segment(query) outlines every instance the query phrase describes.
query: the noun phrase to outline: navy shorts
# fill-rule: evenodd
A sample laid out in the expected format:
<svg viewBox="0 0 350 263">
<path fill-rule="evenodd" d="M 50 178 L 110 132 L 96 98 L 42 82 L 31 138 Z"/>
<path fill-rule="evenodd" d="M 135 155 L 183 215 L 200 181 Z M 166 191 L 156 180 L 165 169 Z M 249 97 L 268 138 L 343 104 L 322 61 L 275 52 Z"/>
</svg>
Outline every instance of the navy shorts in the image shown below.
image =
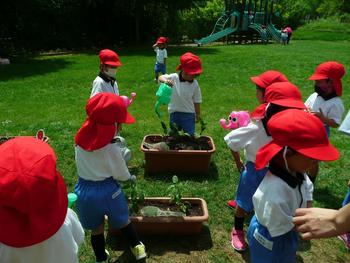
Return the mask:
<svg viewBox="0 0 350 263">
<path fill-rule="evenodd" d="M 254 210 L 252 198 L 257 189 L 264 177 L 268 170 L 267 168 L 256 171 L 254 162 L 248 161 L 245 166 L 245 170 L 241 174 L 239 183 L 237 188 L 236 199 L 237 204 L 247 213 L 251 212 Z"/>
<path fill-rule="evenodd" d="M 94 230 L 104 222 L 104 216 L 107 215 L 109 223 L 113 228 L 119 228 L 123 227 L 128 223 L 129 217 L 128 203 L 118 183 L 112 178 L 108 178 L 102 181 L 90 181 L 79 178 L 77 183 L 75 186 L 75 192 L 78 196 L 77 203 L 77 210 L 81 224 L 85 229 Z"/>
<path fill-rule="evenodd" d="M 163 63 L 158 63 L 158 61 L 155 65 L 154 70 L 156 73 L 160 73 L 165 74 L 166 72 L 166 65 Z"/>
<path fill-rule="evenodd" d="M 195 113 L 194 113 L 175 112 L 171 113 L 170 114 L 170 128 L 174 122 L 175 123 L 177 127 L 184 130 L 184 131 L 192 136 L 194 135 L 195 131 Z"/>
<path fill-rule="evenodd" d="M 296 253 L 298 245 L 298 235 L 296 231 L 292 230 L 282 235 L 275 237 L 271 237 L 268 229 L 259 223 L 255 215 L 254 215 L 251 220 L 247 234 L 247 239 L 248 239 L 251 261 L 251 262 L 256 263 L 295 263 L 296 259 Z"/>
</svg>

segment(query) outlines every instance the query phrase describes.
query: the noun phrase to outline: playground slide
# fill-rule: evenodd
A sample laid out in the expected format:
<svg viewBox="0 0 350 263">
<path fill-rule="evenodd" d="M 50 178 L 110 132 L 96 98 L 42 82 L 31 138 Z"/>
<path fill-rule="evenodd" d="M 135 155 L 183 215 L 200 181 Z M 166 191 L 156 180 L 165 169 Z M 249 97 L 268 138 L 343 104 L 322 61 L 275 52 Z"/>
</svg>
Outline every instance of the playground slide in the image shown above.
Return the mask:
<svg viewBox="0 0 350 263">
<path fill-rule="evenodd" d="M 201 45 L 209 43 L 219 39 L 232 33 L 236 31 L 237 30 L 231 27 L 229 27 L 225 29 L 213 34 L 195 41 L 196 44 Z"/>
<path fill-rule="evenodd" d="M 237 31 L 238 27 L 238 23 L 236 22 L 234 27 L 228 27 L 224 28 L 229 20 L 230 17 L 226 17 L 228 16 L 224 17 L 226 18 L 224 23 L 221 23 L 221 30 L 217 31 L 219 32 L 214 32 L 219 28 L 218 26 L 218 22 L 223 19 L 221 18 L 223 17 L 219 18 L 219 19 L 215 26 L 213 31 L 209 36 L 202 38 L 198 40 L 196 38 L 195 42 L 198 46 L 212 42 L 235 32 Z M 231 19 L 235 19 L 235 21 L 239 21 L 239 15 L 237 12 L 233 12 L 231 15 Z"/>
<path fill-rule="evenodd" d="M 267 41 L 268 40 L 268 36 L 266 31 L 264 32 L 263 28 L 262 30 L 262 25 L 257 23 L 253 23 L 248 26 L 248 27 L 253 29 L 259 33 L 261 38 L 263 41 Z"/>
<path fill-rule="evenodd" d="M 271 34 L 272 39 L 273 39 L 278 42 L 282 41 L 281 40 L 281 34 L 280 30 L 276 29 L 273 24 L 269 23 L 267 26 L 267 30 L 269 34 L 270 36 Z"/>
</svg>

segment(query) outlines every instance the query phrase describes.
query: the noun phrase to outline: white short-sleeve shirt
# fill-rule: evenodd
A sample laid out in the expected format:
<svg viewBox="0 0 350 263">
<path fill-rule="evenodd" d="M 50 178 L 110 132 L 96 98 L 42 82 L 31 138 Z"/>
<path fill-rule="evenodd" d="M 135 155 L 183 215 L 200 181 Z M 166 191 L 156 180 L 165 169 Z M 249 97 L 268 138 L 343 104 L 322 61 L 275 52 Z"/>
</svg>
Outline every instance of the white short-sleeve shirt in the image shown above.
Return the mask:
<svg viewBox="0 0 350 263">
<path fill-rule="evenodd" d="M 108 82 L 103 79 L 99 76 L 97 76 L 93 82 L 92 87 L 93 85 L 92 90 L 90 96 L 90 98 L 97 94 L 98 93 L 104 92 L 113 93 L 117 95 L 119 95 L 119 91 L 118 86 L 116 81 L 111 82 L 111 81 Z"/>
<path fill-rule="evenodd" d="M 174 84 L 172 88 L 173 89 L 172 93 L 171 100 L 168 106 L 168 113 L 178 112 L 191 113 L 195 113 L 194 103 L 202 103 L 202 98 L 201 91 L 198 83 L 196 79 L 191 82 L 186 81 L 180 82 L 179 74 L 175 73 L 164 75 L 164 77 L 172 81 Z"/>
<path fill-rule="evenodd" d="M 129 180 L 131 176 L 124 159 L 120 147 L 115 143 L 111 143 L 97 150 L 91 151 L 87 151 L 79 146 L 75 146 L 75 157 L 77 168 L 78 176 L 86 180 L 93 181 L 101 181 L 107 178 L 112 177 L 116 180 L 120 181 L 124 181 Z"/>
<path fill-rule="evenodd" d="M 55 234 L 46 240 L 31 246 L 20 248 L 13 247 L 0 243 L 0 262 L 7 263 L 36 263 L 40 262 L 51 263 L 77 263 L 79 262 L 77 254 L 79 245 L 84 241 L 84 231 L 79 221 L 77 216 L 73 210 L 68 209 L 64 223 Z"/>
<path fill-rule="evenodd" d="M 314 93 L 310 95 L 308 99 L 306 100 L 305 105 L 315 112 L 320 112 L 319 108 L 320 109 L 321 109 L 324 115 L 328 118 L 334 120 L 338 125 L 341 123 L 343 112 L 344 114 L 344 108 L 343 103 L 340 97 L 335 97 L 328 100 L 325 100 L 315 92 Z"/>
<path fill-rule="evenodd" d="M 255 162 L 256 154 L 260 147 L 271 141 L 271 137 L 267 135 L 265 130 L 261 121 L 257 120 L 259 121 L 254 122 L 250 122 L 247 126 L 243 127 L 233 130 L 224 137 L 225 142 L 231 150 L 237 152 L 244 149 L 245 157 L 247 161 Z"/>
<path fill-rule="evenodd" d="M 294 228 L 294 225 L 292 219 L 296 209 L 300 207 L 306 208 L 307 202 L 312 200 L 312 196 L 313 186 L 307 175 L 303 174 L 305 179 L 300 187 L 300 193 L 298 187 L 292 188 L 280 178 L 274 175 L 270 172 L 268 172 L 260 184 L 253 197 L 254 210 L 259 223 L 267 228 L 272 237 L 280 236 L 288 232 Z M 299 206 L 302 200 L 303 199 L 301 206 Z"/>
<path fill-rule="evenodd" d="M 156 52 L 156 62 L 162 64 L 164 64 L 164 60 L 168 57 L 167 55 L 167 51 L 164 47 L 164 49 L 161 49 L 157 47 L 153 50 Z"/>
</svg>

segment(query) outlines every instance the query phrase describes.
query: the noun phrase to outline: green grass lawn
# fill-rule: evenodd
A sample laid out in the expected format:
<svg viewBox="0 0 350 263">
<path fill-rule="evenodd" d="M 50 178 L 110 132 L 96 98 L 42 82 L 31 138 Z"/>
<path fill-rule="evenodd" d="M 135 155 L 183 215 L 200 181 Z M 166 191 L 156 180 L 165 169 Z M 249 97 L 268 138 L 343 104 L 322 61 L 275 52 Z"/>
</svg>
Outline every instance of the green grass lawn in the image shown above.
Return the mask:
<svg viewBox="0 0 350 263">
<path fill-rule="evenodd" d="M 219 118 L 225 118 L 233 110 L 253 110 L 257 104 L 254 85 L 249 80 L 250 76 L 257 75 L 268 69 L 275 69 L 282 72 L 299 87 L 305 100 L 313 91 L 313 82 L 307 79 L 318 64 L 327 60 L 341 61 L 350 72 L 350 42 L 308 41 L 291 41 L 290 45 L 284 46 L 278 44 L 195 47 L 169 47 L 168 71 L 173 73 L 178 61 L 179 55 L 186 51 L 192 51 L 201 57 L 204 71 L 199 80 L 203 95 L 202 116 L 207 124 L 206 134 L 214 139 L 217 150 L 213 157 L 211 174 L 202 176 L 178 175 L 183 184 L 183 196 L 203 197 L 208 203 L 210 218 L 202 234 L 197 237 L 165 237 L 143 238 L 150 255 L 147 262 L 247 262 L 248 253 L 241 254 L 234 252 L 229 243 L 229 237 L 233 222 L 233 211 L 226 207 L 226 200 L 234 196 L 239 177 L 232 160 L 230 152 L 222 139 L 227 132 L 220 127 Z M 72 54 L 13 59 L 11 65 L 0 67 L 0 135 L 33 135 L 39 128 L 44 128 L 58 157 L 58 167 L 64 177 L 69 190 L 72 191 L 77 178 L 74 159 L 74 136 L 86 117 L 85 112 L 85 104 L 90 94 L 92 82 L 98 72 L 98 59 L 97 52 Z M 153 80 L 154 51 L 149 47 L 141 48 L 122 48 L 117 50 L 123 64 L 117 75 L 121 95 L 128 95 L 133 91 L 137 93 L 137 98 L 129 110 L 137 119 L 136 124 L 123 126 L 122 133 L 133 153 L 130 169 L 138 178 L 139 186 L 150 196 L 164 196 L 171 181 L 171 176 L 150 176 L 144 174 L 143 155 L 139 148 L 144 135 L 152 133 L 162 133 L 162 128 L 153 110 L 157 86 Z M 315 206 L 338 208 L 347 190 L 350 169 L 349 152 L 350 138 L 332 129 L 331 140 L 341 152 L 341 159 L 332 163 L 323 163 L 317 181 L 314 194 Z M 303 244 L 299 253 L 299 262 L 350 262 L 350 257 L 341 242 L 335 238 Z M 80 262 L 95 262 L 88 235 L 80 251 Z M 344 94 L 342 98 L 347 112 L 350 107 L 350 77 L 348 72 L 343 81 Z M 114 246 L 109 242 L 109 249 L 114 257 L 122 255 L 120 259 L 127 259 L 120 246 Z"/>
</svg>

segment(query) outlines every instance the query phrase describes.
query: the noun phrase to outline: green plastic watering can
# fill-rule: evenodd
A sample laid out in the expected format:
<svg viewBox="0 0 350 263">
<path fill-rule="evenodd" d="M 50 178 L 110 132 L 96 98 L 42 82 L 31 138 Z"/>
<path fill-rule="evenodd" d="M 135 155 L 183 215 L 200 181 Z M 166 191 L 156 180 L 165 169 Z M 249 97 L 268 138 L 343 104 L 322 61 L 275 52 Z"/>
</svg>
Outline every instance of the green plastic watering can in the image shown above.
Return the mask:
<svg viewBox="0 0 350 263">
<path fill-rule="evenodd" d="M 166 105 L 170 102 L 172 93 L 172 88 L 168 85 L 164 83 L 162 83 L 159 87 L 156 93 L 157 99 L 156 104 L 155 102 L 154 110 L 158 117 L 161 117 L 161 113 L 159 111 L 159 107 L 162 105 Z"/>
</svg>

